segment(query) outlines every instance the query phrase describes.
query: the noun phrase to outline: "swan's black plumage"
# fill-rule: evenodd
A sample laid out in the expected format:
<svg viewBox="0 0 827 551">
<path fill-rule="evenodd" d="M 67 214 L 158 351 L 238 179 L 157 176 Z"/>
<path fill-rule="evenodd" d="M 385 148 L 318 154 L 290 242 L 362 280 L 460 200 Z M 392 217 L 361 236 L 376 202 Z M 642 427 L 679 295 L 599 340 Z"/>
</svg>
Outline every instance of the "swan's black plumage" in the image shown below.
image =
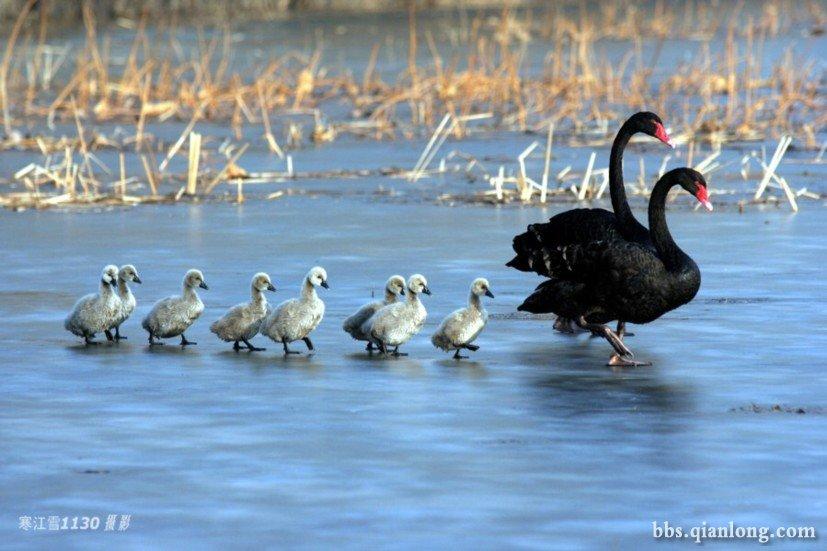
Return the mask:
<svg viewBox="0 0 827 551">
<path fill-rule="evenodd" d="M 623 124 L 614 141 L 610 157 L 609 176 L 613 212 L 598 208 L 588 209 L 574 209 L 554 216 L 547 223 L 531 224 L 523 234 L 515 236 L 512 246 L 517 255 L 506 265 L 522 271 L 533 271 L 539 275 L 561 279 L 568 279 L 570 274 L 563 254 L 573 246 L 602 240 L 609 241 L 623 240 L 639 243 L 653 250 L 648 230 L 635 219 L 628 204 L 622 176 L 622 157 L 625 147 L 632 136 L 639 132 L 646 133 L 671 145 L 660 118 L 652 112 L 641 112 L 632 116 Z M 531 311 L 540 312 L 541 304 L 536 304 Z"/>
<path fill-rule="evenodd" d="M 611 238 L 599 238 L 563 246 L 555 257 L 549 280 L 540 285 L 518 309 L 531 312 L 551 312 L 570 319 L 582 319 L 591 324 L 603 324 L 615 319 L 635 323 L 647 323 L 692 300 L 700 287 L 700 270 L 694 261 L 676 245 L 668 229 L 665 216 L 665 203 L 668 192 L 675 185 L 681 186 L 709 208 L 706 182 L 701 174 L 689 168 L 679 168 L 666 173 L 658 182 L 652 192 L 649 207 L 649 221 L 652 246 L 627 240 L 610 232 Z"/>
</svg>

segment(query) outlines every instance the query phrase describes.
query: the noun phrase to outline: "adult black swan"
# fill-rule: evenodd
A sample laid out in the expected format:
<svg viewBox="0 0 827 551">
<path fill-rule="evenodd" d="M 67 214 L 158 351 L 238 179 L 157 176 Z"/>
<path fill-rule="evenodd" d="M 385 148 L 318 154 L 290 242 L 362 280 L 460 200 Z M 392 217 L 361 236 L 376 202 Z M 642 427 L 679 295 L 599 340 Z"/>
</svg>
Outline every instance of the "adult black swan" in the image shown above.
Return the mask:
<svg viewBox="0 0 827 551">
<path fill-rule="evenodd" d="M 609 183 L 613 212 L 596 208 L 573 209 L 555 216 L 547 223 L 529 225 L 525 233 L 515 236 L 512 244 L 517 255 L 506 265 L 522 271 L 533 271 L 539 275 L 550 276 L 559 260 L 558 249 L 572 244 L 590 242 L 596 239 L 621 239 L 642 244 L 654 250 L 647 228 L 635 219 L 627 200 L 623 178 L 622 158 L 624 150 L 630 139 L 635 133 L 645 133 L 660 140 L 669 146 L 674 147 L 659 117 L 652 112 L 639 112 L 629 118 L 618 131 L 611 150 L 609 168 Z M 562 332 L 572 333 L 571 320 L 560 316 L 553 327 Z M 618 324 L 618 331 L 623 332 L 623 321 Z"/>
<path fill-rule="evenodd" d="M 648 365 L 634 360 L 632 352 L 622 341 L 622 337 L 603 324 L 617 319 L 639 324 L 649 323 L 665 313 L 691 301 L 699 289 L 701 278 L 700 270 L 694 261 L 676 245 L 668 229 L 665 214 L 665 202 L 670 189 L 678 184 L 711 211 L 706 182 L 701 174 L 689 168 L 679 168 L 668 172 L 657 182 L 651 194 L 648 213 L 652 247 L 620 237 L 605 239 L 597 234 L 594 239 L 562 247 L 547 263 L 551 279 L 541 284 L 523 303 L 518 310 L 536 313 L 549 311 L 572 320 L 580 327 L 606 338 L 616 350 L 608 365 Z"/>
</svg>

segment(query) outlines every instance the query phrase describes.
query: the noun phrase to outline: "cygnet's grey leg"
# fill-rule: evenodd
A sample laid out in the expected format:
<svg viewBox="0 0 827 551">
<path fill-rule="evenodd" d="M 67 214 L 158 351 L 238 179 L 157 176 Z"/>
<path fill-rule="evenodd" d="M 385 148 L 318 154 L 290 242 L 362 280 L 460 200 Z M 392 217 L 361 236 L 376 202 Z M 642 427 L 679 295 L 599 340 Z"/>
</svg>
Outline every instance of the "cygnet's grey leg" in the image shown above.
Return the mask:
<svg viewBox="0 0 827 551">
<path fill-rule="evenodd" d="M 181 340 L 180 345 L 183 347 L 189 345 L 197 345 L 197 342 L 189 341 L 188 341 L 185 336 L 183 332 L 181 335 Z"/>
<path fill-rule="evenodd" d="M 108 341 L 113 341 L 114 339 L 114 338 L 110 330 L 106 329 L 104 332 Z"/>
<path fill-rule="evenodd" d="M 479 350 L 480 347 L 477 345 L 471 344 L 467 344 L 463 346 L 463 347 L 471 351 L 475 351 Z"/>
<path fill-rule="evenodd" d="M 300 352 L 291 350 L 288 348 L 287 341 L 282 341 L 284 352 L 285 355 L 294 354 L 300 354 Z"/>
<path fill-rule="evenodd" d="M 456 360 L 463 359 L 467 359 L 468 357 L 469 356 L 464 356 L 460 354 L 460 348 L 456 349 L 454 356 L 453 354 L 453 359 L 458 359 Z"/>
<path fill-rule="evenodd" d="M 368 342 L 366 346 L 366 350 L 367 352 L 372 354 L 373 350 L 373 343 L 369 341 Z"/>
<path fill-rule="evenodd" d="M 119 332 L 119 326 L 116 326 L 115 331 L 114 339 L 117 341 L 121 340 L 125 340 L 129 339 L 125 336 L 122 336 Z"/>
<path fill-rule="evenodd" d="M 163 341 L 157 340 L 156 342 L 154 335 L 150 331 L 148 340 L 150 346 L 159 345 L 164 345 Z"/>
<path fill-rule="evenodd" d="M 233 348 L 234 351 L 238 352 L 241 348 L 239 344 L 239 341 L 234 341 Z"/>
<path fill-rule="evenodd" d="M 242 339 L 242 340 L 249 350 L 250 351 L 262 351 L 266 350 L 265 348 L 257 347 L 253 346 L 247 339 Z M 238 342 L 235 343 L 238 344 Z"/>
<path fill-rule="evenodd" d="M 408 353 L 405 353 L 399 352 L 399 346 L 396 346 L 392 354 L 393 356 L 398 357 L 404 356 L 408 356 Z"/>
<path fill-rule="evenodd" d="M 380 341 L 377 345 L 379 349 L 380 353 L 386 356 L 388 353 L 387 348 L 384 343 Z"/>
<path fill-rule="evenodd" d="M 308 351 L 312 352 L 314 351 L 314 347 L 312 342 L 309 337 L 305 337 L 302 339 L 306 345 L 308 349 Z"/>
<path fill-rule="evenodd" d="M 99 343 L 91 339 L 95 335 L 84 335 L 85 344 L 88 345 L 98 345 Z"/>
</svg>

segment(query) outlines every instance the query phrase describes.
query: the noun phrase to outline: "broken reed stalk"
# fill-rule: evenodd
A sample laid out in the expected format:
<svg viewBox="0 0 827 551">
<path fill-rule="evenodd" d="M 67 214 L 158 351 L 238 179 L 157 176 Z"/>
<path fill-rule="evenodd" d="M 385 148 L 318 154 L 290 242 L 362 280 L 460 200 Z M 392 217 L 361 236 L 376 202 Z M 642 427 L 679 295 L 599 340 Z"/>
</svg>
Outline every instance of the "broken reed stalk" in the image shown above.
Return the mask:
<svg viewBox="0 0 827 551">
<path fill-rule="evenodd" d="M 197 181 L 201 149 L 202 137 L 200 133 L 191 132 L 189 142 L 188 169 L 186 191 L 187 195 L 194 196 L 197 192 Z"/>
<path fill-rule="evenodd" d="M 268 108 L 266 98 L 263 91 L 262 85 L 260 81 L 257 87 L 262 120 L 265 131 L 264 135 L 270 149 L 274 153 L 281 159 L 284 159 L 284 153 L 280 146 L 279 146 L 272 133 L 270 124 Z"/>
<path fill-rule="evenodd" d="M 138 123 L 136 128 L 135 147 L 136 152 L 140 152 L 144 137 L 144 128 L 146 120 L 146 114 L 151 80 L 152 76 L 149 70 L 146 75 L 146 81 L 141 91 L 141 106 Z"/>
<path fill-rule="evenodd" d="M 140 156 L 145 172 L 150 188 L 152 196 L 157 196 L 157 185 L 155 180 L 155 176 L 149 163 L 145 155 L 140 155 Z"/>
<path fill-rule="evenodd" d="M 534 188 L 540 187 L 534 180 L 528 177 L 525 165 L 525 159 L 540 145 L 538 141 L 533 141 L 518 157 L 518 164 L 520 172 L 520 176 L 517 181 L 521 200 L 525 202 L 529 201 L 533 194 Z"/>
<path fill-rule="evenodd" d="M 15 44 L 27 16 L 38 0 L 28 0 L 21 10 L 14 25 L 7 41 L 2 63 L 0 66 L 0 97 L 3 103 L 2 107 L 4 128 L 6 136 L 10 136 L 12 132 L 8 95 L 7 83 L 8 73 Z"/>
<path fill-rule="evenodd" d="M 123 199 L 126 193 L 126 183 L 125 160 L 124 154 L 121 150 L 118 155 L 119 155 L 120 182 L 119 190 L 120 198 Z"/>
<path fill-rule="evenodd" d="M 754 200 L 759 200 L 763 194 L 774 174 L 792 140 L 789 136 L 782 136 L 770 161 L 769 165 L 764 165 L 766 166 L 763 177 L 754 195 Z"/>
<path fill-rule="evenodd" d="M 238 151 L 232 155 L 224 167 L 205 188 L 205 193 L 209 194 L 221 181 L 230 167 L 234 165 L 237 161 L 246 151 L 250 144 L 246 143 L 240 147 Z"/>
<path fill-rule="evenodd" d="M 84 168 L 91 183 L 96 187 L 97 187 L 90 161 L 90 156 L 79 114 L 74 98 L 72 98 L 71 103 L 79 139 L 81 150 L 84 160 Z"/>
<path fill-rule="evenodd" d="M 590 185 L 590 181 L 595 160 L 597 154 L 593 151 L 590 155 L 586 171 L 583 178 L 579 192 L 577 196 L 578 200 L 584 200 L 589 189 Z"/>
<path fill-rule="evenodd" d="M 451 113 L 446 113 L 434 132 L 420 156 L 410 174 L 409 181 L 414 181 L 417 179 L 419 172 L 423 169 L 424 161 L 442 132 L 451 117 Z"/>
<path fill-rule="evenodd" d="M 187 138 L 202 115 L 203 111 L 207 104 L 206 100 L 200 103 L 198 107 L 194 112 L 189 122 L 174 144 L 170 149 L 164 159 L 160 164 L 158 170 L 163 173 L 168 164 L 180 149 Z"/>
<path fill-rule="evenodd" d="M 548 180 L 550 168 L 551 155 L 555 124 L 551 121 L 549 125 L 545 152 L 544 167 L 541 185 L 541 189 L 540 200 L 542 204 L 546 202 L 548 186 Z"/>
<path fill-rule="evenodd" d="M 71 149 L 68 145 L 65 148 L 65 178 L 64 183 L 65 191 L 74 199 L 76 195 L 75 182 L 73 175 L 73 166 L 72 168 L 73 161 Z"/>
</svg>

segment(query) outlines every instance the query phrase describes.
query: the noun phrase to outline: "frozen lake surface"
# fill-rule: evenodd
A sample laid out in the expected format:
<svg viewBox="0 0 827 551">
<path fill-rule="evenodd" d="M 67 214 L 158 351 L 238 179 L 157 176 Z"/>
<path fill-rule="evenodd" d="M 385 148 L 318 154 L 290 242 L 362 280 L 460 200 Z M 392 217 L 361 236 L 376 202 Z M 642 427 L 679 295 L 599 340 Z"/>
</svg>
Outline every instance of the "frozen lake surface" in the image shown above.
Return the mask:
<svg viewBox="0 0 827 551">
<path fill-rule="evenodd" d="M 825 220 L 820 204 L 795 215 L 775 209 L 705 214 L 680 208 L 667 213 L 674 236 L 703 269 L 703 285 L 695 301 L 648 326 L 636 326 L 630 347 L 655 366 L 616 372 L 604 366 L 611 348 L 601 340 L 554 334 L 549 321 L 515 316 L 515 308 L 540 279 L 506 268 L 512 235 L 564 208 L 451 207 L 345 197 L 293 197 L 271 202 L 143 207 L 133 210 L 0 213 L 4 262 L 0 268 L 0 369 L 4 398 L 0 416 L 0 540 L 11 547 L 254 547 L 266 542 L 284 547 L 439 547 L 652 547 L 652 522 L 824 527 L 827 432 L 825 426 L 827 307 Z M 247 299 L 251 273 L 267 270 L 279 289 L 271 303 L 295 296 L 304 271 L 317 262 L 328 270 L 331 290 L 320 292 L 328 307 L 325 319 L 313 336 L 316 355 L 284 358 L 278 345 L 257 336 L 266 353 L 236 353 L 209 333 L 208 326 L 228 306 Z M 424 300 L 430 315 L 425 330 L 406 347 L 409 358 L 372 359 L 341 330 L 341 321 L 395 273 L 425 273 L 434 294 Z M 145 284 L 135 287 L 139 308 L 122 329 L 129 341 L 87 348 L 62 328 L 63 317 L 79 295 L 95 290 L 99 270 L 106 262 L 135 263 Z M 211 290 L 201 293 L 207 310 L 187 336 L 200 344 L 183 350 L 172 342 L 149 351 L 139 321 L 156 299 L 177 292 L 185 269 L 202 268 Z M 464 304 L 471 279 L 486 275 L 497 298 L 487 302 L 492 318 L 471 361 L 456 362 L 431 346 L 428 338 L 444 314 Z M 19 531 L 19 515 L 100 516 L 132 514 L 130 529 L 116 534 Z"/>
</svg>

